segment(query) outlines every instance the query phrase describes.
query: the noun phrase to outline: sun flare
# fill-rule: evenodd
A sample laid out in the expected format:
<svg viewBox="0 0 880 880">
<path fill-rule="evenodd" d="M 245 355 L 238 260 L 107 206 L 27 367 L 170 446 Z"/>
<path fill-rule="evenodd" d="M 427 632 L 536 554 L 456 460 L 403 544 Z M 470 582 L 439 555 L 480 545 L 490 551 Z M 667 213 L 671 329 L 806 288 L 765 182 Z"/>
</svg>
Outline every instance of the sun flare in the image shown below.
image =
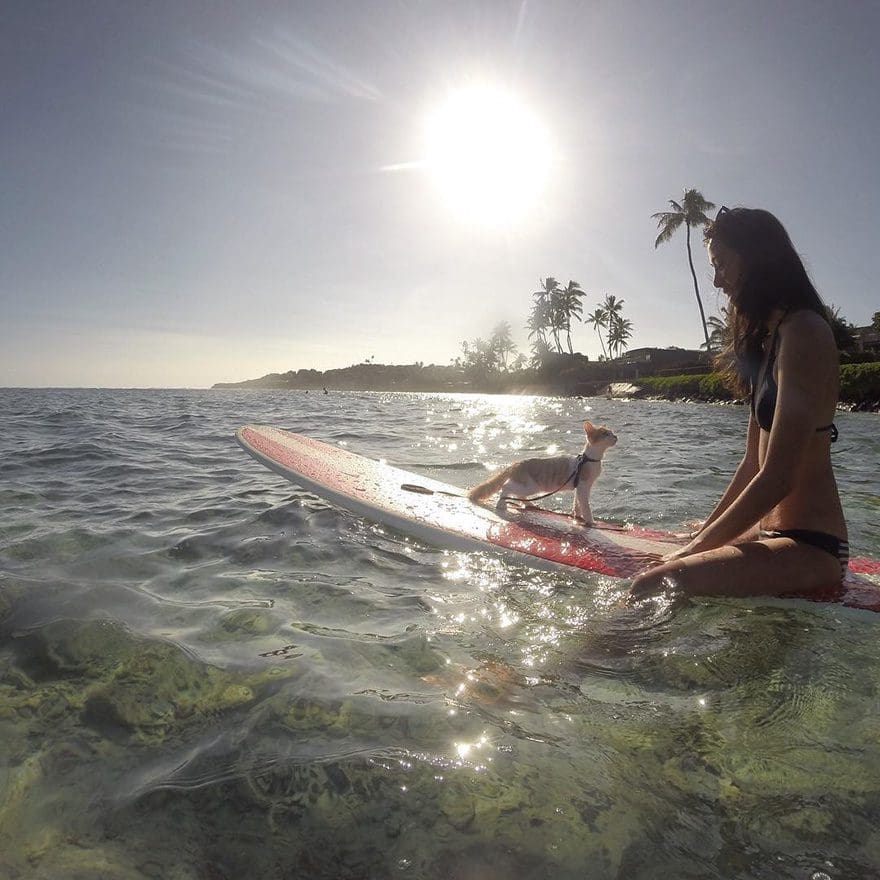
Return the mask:
<svg viewBox="0 0 880 880">
<path fill-rule="evenodd" d="M 450 94 L 445 103 L 429 116 L 426 127 L 427 163 L 441 196 L 460 215 L 484 225 L 499 225 L 518 221 L 533 208 L 547 183 L 551 166 L 552 154 L 549 136 L 543 125 L 509 93 L 487 87 L 471 87 Z"/>
</svg>

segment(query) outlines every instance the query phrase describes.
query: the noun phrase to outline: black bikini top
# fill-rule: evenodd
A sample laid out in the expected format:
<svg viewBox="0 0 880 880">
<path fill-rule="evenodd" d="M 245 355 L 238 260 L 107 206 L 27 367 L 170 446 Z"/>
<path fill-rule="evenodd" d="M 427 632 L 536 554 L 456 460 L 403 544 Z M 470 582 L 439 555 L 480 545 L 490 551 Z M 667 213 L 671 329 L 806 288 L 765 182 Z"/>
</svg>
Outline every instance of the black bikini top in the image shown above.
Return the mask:
<svg viewBox="0 0 880 880">
<path fill-rule="evenodd" d="M 767 432 L 771 430 L 777 401 L 778 387 L 774 375 L 774 367 L 778 351 L 779 337 L 779 327 L 787 314 L 787 309 L 774 329 L 770 348 L 761 381 L 756 391 L 754 379 L 751 383 L 751 409 L 753 416 L 760 427 Z M 830 440 L 833 444 L 838 438 L 838 430 L 833 422 L 831 424 L 817 428 L 817 432 L 829 431 L 831 435 Z"/>
</svg>

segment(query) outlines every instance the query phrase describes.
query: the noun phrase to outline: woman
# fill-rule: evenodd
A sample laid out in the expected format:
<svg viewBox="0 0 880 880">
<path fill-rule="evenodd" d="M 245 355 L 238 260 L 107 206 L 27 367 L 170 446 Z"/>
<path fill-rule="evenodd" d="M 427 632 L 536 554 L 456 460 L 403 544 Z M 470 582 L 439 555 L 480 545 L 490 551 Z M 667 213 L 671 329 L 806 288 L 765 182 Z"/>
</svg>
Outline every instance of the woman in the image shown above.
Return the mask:
<svg viewBox="0 0 880 880">
<path fill-rule="evenodd" d="M 751 409 L 744 457 L 716 508 L 685 547 L 663 558 L 663 563 L 636 578 L 631 589 L 635 596 L 670 587 L 692 594 L 732 595 L 806 593 L 837 587 L 845 574 L 848 557 L 847 530 L 830 461 L 830 445 L 838 433 L 832 422 L 838 398 L 839 373 L 837 349 L 825 309 L 783 225 L 767 210 L 722 208 L 704 233 L 716 285 L 730 298 L 731 337 L 725 352 L 728 370 L 740 392 L 751 394 Z"/>
</svg>

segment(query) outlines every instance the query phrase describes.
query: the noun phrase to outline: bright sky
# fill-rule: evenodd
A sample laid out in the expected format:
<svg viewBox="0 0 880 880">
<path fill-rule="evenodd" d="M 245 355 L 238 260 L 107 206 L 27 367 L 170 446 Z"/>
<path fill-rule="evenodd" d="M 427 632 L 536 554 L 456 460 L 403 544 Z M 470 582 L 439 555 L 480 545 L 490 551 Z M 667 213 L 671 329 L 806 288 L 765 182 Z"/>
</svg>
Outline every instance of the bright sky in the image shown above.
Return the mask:
<svg viewBox="0 0 880 880">
<path fill-rule="evenodd" d="M 481 2 L 477 0 L 276 2 L 7 0 L 0 7 L 0 233 L 0 386 L 108 386 L 199 387 L 307 367 L 329 369 L 363 361 L 448 364 L 461 346 L 507 319 L 523 351 L 532 293 L 546 275 L 581 282 L 588 312 L 609 292 L 622 299 L 635 331 L 630 346 L 699 346 L 702 333 L 686 259 L 684 230 L 655 252 L 653 214 L 693 186 L 716 204 L 766 207 L 783 220 L 824 298 L 854 324 L 867 324 L 880 306 L 874 264 L 880 215 L 878 2 L 751 2 Z M 699 239 L 694 252 L 705 303 L 712 313 L 719 305 Z M 596 334 L 586 323 L 573 330 L 575 348 L 596 358 Z"/>
</svg>

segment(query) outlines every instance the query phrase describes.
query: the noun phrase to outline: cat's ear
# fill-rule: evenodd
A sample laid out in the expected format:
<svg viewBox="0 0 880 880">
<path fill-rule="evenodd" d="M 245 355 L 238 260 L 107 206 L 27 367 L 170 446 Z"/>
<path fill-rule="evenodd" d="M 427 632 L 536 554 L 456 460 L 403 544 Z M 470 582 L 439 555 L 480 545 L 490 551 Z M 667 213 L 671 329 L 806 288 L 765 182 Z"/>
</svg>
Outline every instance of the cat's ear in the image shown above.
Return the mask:
<svg viewBox="0 0 880 880">
<path fill-rule="evenodd" d="M 589 421 L 584 421 L 584 428 L 585 432 L 588 435 L 595 431 L 594 425 Z"/>
</svg>

